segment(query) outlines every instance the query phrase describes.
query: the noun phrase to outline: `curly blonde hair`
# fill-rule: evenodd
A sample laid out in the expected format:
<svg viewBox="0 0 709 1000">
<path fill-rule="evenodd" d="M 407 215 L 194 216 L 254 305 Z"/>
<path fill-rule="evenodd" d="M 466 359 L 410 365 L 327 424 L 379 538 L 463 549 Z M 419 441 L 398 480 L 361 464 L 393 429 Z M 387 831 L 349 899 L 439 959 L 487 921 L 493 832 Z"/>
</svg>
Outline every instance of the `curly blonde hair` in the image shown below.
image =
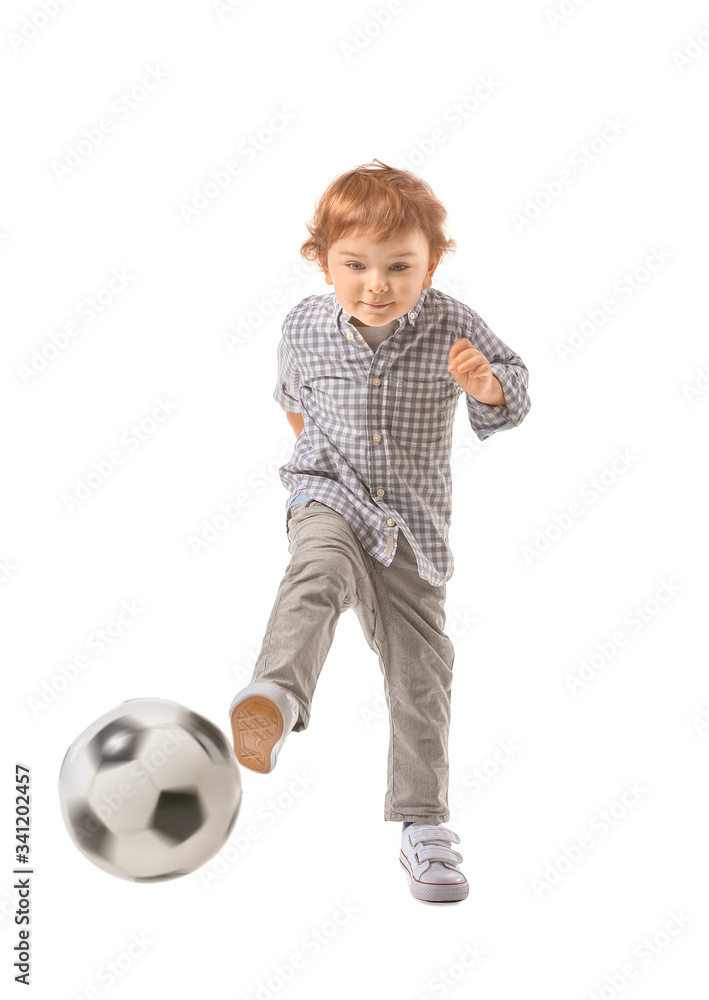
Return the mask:
<svg viewBox="0 0 709 1000">
<path fill-rule="evenodd" d="M 362 234 L 375 242 L 385 241 L 402 230 L 419 229 L 428 240 L 431 260 L 455 251 L 457 243 L 444 232 L 447 212 L 428 183 L 409 171 L 389 166 L 375 158 L 371 163 L 359 166 L 336 177 L 329 185 L 316 204 L 313 218 L 306 224 L 310 235 L 301 246 L 301 255 L 307 260 L 316 262 L 321 268 L 333 243 L 346 235 Z"/>
</svg>

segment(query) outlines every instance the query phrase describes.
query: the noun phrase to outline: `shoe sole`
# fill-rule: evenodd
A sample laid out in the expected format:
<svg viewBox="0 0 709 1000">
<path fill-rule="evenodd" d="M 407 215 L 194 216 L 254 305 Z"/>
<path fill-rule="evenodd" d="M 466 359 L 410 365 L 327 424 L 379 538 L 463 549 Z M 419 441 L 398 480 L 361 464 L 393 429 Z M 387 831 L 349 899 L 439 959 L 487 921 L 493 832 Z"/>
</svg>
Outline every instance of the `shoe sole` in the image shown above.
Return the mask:
<svg viewBox="0 0 709 1000">
<path fill-rule="evenodd" d="M 466 881 L 462 883 L 444 883 L 434 884 L 424 883 L 416 880 L 404 860 L 400 857 L 400 864 L 409 881 L 411 892 L 414 897 L 425 901 L 438 902 L 458 901 L 467 898 L 469 891 L 469 883 Z"/>
<path fill-rule="evenodd" d="M 272 770 L 271 759 L 272 750 L 283 734 L 284 728 L 283 716 L 275 703 L 262 695 L 244 698 L 231 712 L 231 722 L 235 752 L 238 762 L 244 767 L 262 773 L 267 773 Z"/>
</svg>

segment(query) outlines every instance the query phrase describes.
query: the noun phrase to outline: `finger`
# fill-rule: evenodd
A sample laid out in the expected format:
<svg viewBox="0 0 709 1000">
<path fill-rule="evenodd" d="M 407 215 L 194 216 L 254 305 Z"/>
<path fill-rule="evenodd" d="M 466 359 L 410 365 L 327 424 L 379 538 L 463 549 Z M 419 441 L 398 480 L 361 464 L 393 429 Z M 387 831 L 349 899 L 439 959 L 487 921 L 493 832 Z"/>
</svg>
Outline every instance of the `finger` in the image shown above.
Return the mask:
<svg viewBox="0 0 709 1000">
<path fill-rule="evenodd" d="M 489 365 L 486 359 L 479 352 L 475 351 L 474 353 L 467 352 L 466 356 L 459 360 L 457 371 L 461 372 L 465 372 L 476 378 L 485 377 Z"/>
<path fill-rule="evenodd" d="M 473 349 L 462 353 L 458 357 L 454 363 L 454 368 L 459 371 L 474 371 L 479 364 L 479 354 Z"/>
<path fill-rule="evenodd" d="M 460 366 L 470 359 L 471 355 L 469 351 L 465 350 L 466 351 L 460 351 L 453 359 L 449 361 L 449 370 L 456 369 L 460 370 Z"/>
<path fill-rule="evenodd" d="M 452 347 L 449 353 L 449 364 L 459 356 L 462 351 L 472 348 L 471 342 L 464 338 L 460 338 Z"/>
</svg>

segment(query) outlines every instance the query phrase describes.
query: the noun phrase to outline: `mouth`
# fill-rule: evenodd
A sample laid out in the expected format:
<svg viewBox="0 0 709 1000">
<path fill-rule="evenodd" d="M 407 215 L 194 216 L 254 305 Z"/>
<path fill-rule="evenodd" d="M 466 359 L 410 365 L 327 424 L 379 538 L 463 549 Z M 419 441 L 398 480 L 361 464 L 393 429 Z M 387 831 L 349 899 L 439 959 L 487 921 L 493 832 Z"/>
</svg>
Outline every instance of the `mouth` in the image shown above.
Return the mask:
<svg viewBox="0 0 709 1000">
<path fill-rule="evenodd" d="M 382 308 L 391 304 L 392 303 L 379 303 L 365 302 L 364 304 L 368 305 L 369 307 L 376 308 Z"/>
</svg>

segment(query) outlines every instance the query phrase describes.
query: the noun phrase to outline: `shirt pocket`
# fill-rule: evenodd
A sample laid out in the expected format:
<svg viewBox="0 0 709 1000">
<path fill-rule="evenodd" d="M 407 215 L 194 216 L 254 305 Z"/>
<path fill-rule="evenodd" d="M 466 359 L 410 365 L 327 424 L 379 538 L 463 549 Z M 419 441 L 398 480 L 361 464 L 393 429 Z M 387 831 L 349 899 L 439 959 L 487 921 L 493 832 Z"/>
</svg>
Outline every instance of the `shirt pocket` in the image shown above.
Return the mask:
<svg viewBox="0 0 709 1000">
<path fill-rule="evenodd" d="M 395 379 L 395 391 L 390 432 L 393 442 L 414 457 L 431 461 L 438 457 L 447 458 L 450 452 L 455 415 L 459 394 L 457 384 L 452 379 Z"/>
</svg>

